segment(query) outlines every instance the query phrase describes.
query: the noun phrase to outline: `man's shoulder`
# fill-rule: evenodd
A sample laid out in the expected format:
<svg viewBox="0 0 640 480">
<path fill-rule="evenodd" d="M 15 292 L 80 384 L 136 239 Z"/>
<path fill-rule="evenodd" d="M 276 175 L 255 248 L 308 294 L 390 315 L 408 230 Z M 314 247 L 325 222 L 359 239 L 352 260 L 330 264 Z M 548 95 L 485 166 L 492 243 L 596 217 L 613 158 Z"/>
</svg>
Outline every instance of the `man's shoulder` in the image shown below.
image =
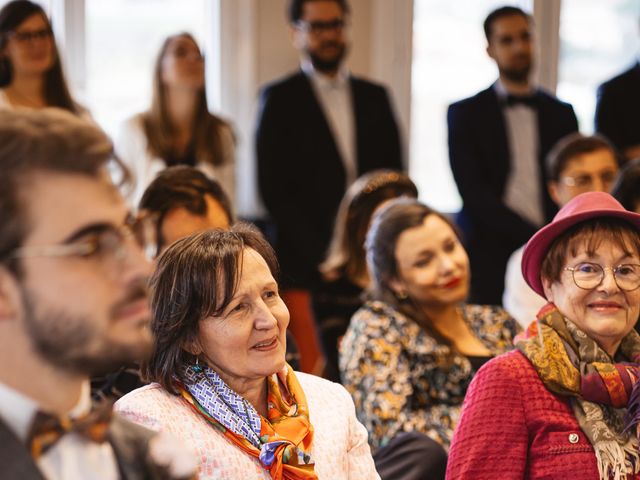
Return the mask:
<svg viewBox="0 0 640 480">
<path fill-rule="evenodd" d="M 549 106 L 565 110 L 572 110 L 573 108 L 571 104 L 560 99 L 553 94 L 544 89 L 540 88 L 537 91 L 537 95 L 540 100 L 545 104 Z"/>
<path fill-rule="evenodd" d="M 289 94 L 290 92 L 305 86 L 310 85 L 309 81 L 305 74 L 301 71 L 297 71 L 269 82 L 264 85 L 261 89 L 261 95 L 267 95 L 271 96 L 283 93 Z"/>
<path fill-rule="evenodd" d="M 606 81 L 601 84 L 598 89 L 599 91 L 622 90 L 631 84 L 637 84 L 640 79 L 640 64 L 636 63 L 630 68 Z"/>
<path fill-rule="evenodd" d="M 488 104 L 497 102 L 497 96 L 493 87 L 493 85 L 469 97 L 456 101 L 449 105 L 449 109 L 453 111 L 463 111 L 468 110 L 481 109 Z"/>
<path fill-rule="evenodd" d="M 381 83 L 355 75 L 350 75 L 349 79 L 353 88 L 355 89 L 359 89 L 363 91 L 380 92 L 386 92 L 387 90 L 386 86 Z"/>
</svg>

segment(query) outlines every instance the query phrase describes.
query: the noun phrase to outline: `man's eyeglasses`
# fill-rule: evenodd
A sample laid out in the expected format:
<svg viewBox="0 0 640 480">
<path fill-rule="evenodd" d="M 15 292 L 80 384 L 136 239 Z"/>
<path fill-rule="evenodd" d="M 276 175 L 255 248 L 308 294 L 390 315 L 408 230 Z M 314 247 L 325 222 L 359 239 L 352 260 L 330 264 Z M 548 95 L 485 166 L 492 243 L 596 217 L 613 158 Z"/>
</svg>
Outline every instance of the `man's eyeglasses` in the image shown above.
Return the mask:
<svg viewBox="0 0 640 480">
<path fill-rule="evenodd" d="M 562 182 L 568 186 L 582 189 L 593 188 L 596 179 L 599 178 L 603 186 L 610 187 L 614 182 L 616 178 L 616 172 L 612 171 L 606 171 L 595 175 L 585 174 L 563 177 Z"/>
<path fill-rule="evenodd" d="M 330 32 L 341 33 L 346 26 L 346 22 L 342 19 L 336 19 L 331 21 L 314 21 L 310 22 L 300 21 L 297 22 L 297 27 L 302 30 L 313 35 L 318 36 L 326 32 Z"/>
<path fill-rule="evenodd" d="M 605 274 L 605 270 L 611 270 L 613 274 L 616 285 L 623 291 L 633 291 L 640 287 L 640 265 L 636 264 L 622 264 L 615 267 L 604 267 L 596 263 L 586 262 L 582 262 L 573 267 L 565 267 L 565 270 L 572 272 L 573 279 L 576 286 L 582 289 L 589 290 L 593 289 L 599 286 L 604 279 Z"/>
<path fill-rule="evenodd" d="M 15 31 L 11 32 L 10 36 L 18 42 L 21 43 L 27 43 L 33 40 L 38 40 L 51 38 L 53 34 L 51 29 L 46 28 L 38 30 L 30 31 Z"/>
<path fill-rule="evenodd" d="M 10 254 L 7 258 L 56 257 L 76 257 L 99 262 L 104 264 L 119 263 L 124 261 L 130 253 L 130 247 L 126 244 L 131 241 L 140 248 L 148 259 L 154 258 L 156 251 L 156 230 L 155 226 L 156 220 L 155 216 L 148 215 L 137 218 L 129 217 L 121 227 L 103 226 L 84 235 L 78 240 L 66 244 L 44 245 L 35 245 L 19 247 Z"/>
</svg>

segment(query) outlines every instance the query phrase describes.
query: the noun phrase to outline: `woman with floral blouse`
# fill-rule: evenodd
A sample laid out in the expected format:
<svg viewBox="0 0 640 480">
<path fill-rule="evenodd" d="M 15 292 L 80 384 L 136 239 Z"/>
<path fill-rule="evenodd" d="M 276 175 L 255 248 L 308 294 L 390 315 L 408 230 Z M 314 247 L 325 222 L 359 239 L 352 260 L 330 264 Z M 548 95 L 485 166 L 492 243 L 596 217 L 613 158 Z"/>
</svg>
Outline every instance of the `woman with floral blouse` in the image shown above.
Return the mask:
<svg viewBox="0 0 640 480">
<path fill-rule="evenodd" d="M 512 341 L 519 328 L 513 318 L 500 307 L 465 304 L 470 278 L 468 257 L 455 230 L 448 219 L 413 199 L 397 199 L 390 202 L 375 215 L 366 240 L 367 262 L 372 279 L 366 304 L 355 313 L 341 345 L 340 364 L 343 382 L 354 398 L 358 417 L 368 430 L 370 444 L 374 450 L 386 447 L 402 432 L 421 432 L 433 440 L 433 450 L 448 450 L 466 390 L 474 373 L 489 359 L 512 348 Z"/>
</svg>

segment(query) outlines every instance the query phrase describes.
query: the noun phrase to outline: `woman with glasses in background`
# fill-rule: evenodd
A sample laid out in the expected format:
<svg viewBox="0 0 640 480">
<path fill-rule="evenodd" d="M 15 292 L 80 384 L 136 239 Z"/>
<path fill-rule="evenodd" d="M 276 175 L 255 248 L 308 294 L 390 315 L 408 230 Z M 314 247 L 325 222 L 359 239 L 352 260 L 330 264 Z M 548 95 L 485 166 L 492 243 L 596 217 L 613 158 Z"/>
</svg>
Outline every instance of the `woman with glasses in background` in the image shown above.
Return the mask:
<svg viewBox="0 0 640 480">
<path fill-rule="evenodd" d="M 88 112 L 73 100 L 64 77 L 60 56 L 56 46 L 50 22 L 41 6 L 28 0 L 16 0 L 6 4 L 0 11 L 0 109 L 16 109 L 20 108 L 37 109 L 48 107 L 58 107 L 79 115 L 89 117 Z"/>
<path fill-rule="evenodd" d="M 174 165 L 187 165 L 196 167 L 220 183 L 233 202 L 235 189 L 234 135 L 230 126 L 223 120 L 208 111 L 205 88 L 205 69 L 204 58 L 193 36 L 187 33 L 181 33 L 167 38 L 161 48 L 154 67 L 152 103 L 149 110 L 135 115 L 123 123 L 116 140 L 116 151 L 132 172 L 133 188 L 127 195 L 134 206 L 138 204 L 146 187 L 163 168 Z"/>
<path fill-rule="evenodd" d="M 553 202 L 560 208 L 579 194 L 596 191 L 609 193 L 619 169 L 619 155 L 609 141 L 598 135 L 586 136 L 578 132 L 574 132 L 560 139 L 553 147 L 545 160 L 548 193 Z M 540 309 L 546 304 L 546 300 L 528 286 L 522 274 L 521 263 L 525 244 L 511 254 L 507 265 L 502 303 L 505 309 L 525 328 L 530 324 Z"/>
<path fill-rule="evenodd" d="M 615 480 L 639 478 L 640 462 L 636 433 L 624 429 L 624 418 L 640 360 L 640 339 L 634 328 L 640 309 L 640 215 L 626 210 L 610 195 L 602 192 L 580 194 L 565 205 L 550 224 L 539 230 L 526 245 L 522 261 L 522 272 L 530 287 L 548 300 L 526 332 L 516 343 L 517 349 L 487 363 L 478 373 L 469 388 L 450 450 L 447 478 L 502 479 L 563 478 Z"/>
</svg>

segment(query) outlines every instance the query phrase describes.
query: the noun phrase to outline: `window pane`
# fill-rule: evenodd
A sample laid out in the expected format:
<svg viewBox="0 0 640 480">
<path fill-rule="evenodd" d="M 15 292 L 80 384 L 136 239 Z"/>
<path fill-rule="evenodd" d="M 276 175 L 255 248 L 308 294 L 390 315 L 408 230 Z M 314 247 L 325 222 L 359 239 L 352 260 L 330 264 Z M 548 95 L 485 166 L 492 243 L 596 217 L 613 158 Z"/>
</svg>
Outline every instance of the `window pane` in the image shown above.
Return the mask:
<svg viewBox="0 0 640 480">
<path fill-rule="evenodd" d="M 87 76 L 87 89 L 83 98 L 94 117 L 108 133 L 114 134 L 119 123 L 130 115 L 148 108 L 151 99 L 153 64 L 162 43 L 167 36 L 184 31 L 191 32 L 202 49 L 207 32 L 206 0 L 86 0 Z"/>
<path fill-rule="evenodd" d="M 454 101 L 467 97 L 489 86 L 497 77 L 497 70 L 485 51 L 486 44 L 482 24 L 487 14 L 495 8 L 504 5 L 504 0 L 415 0 L 414 12 L 411 139 L 410 150 L 410 174 L 418 186 L 421 200 L 440 211 L 451 212 L 461 209 L 461 201 L 450 170 L 448 156 L 446 114 L 447 106 Z M 510 2 L 531 12 L 531 0 Z"/>
<path fill-rule="evenodd" d="M 573 104 L 580 123 L 581 132 L 592 133 L 594 127 L 593 123 L 597 88 L 599 84 L 629 67 L 637 58 L 639 41 L 638 23 L 640 16 L 640 2 L 636 0 L 562 0 L 560 32 L 560 56 L 558 94 L 560 98 Z"/>
</svg>

